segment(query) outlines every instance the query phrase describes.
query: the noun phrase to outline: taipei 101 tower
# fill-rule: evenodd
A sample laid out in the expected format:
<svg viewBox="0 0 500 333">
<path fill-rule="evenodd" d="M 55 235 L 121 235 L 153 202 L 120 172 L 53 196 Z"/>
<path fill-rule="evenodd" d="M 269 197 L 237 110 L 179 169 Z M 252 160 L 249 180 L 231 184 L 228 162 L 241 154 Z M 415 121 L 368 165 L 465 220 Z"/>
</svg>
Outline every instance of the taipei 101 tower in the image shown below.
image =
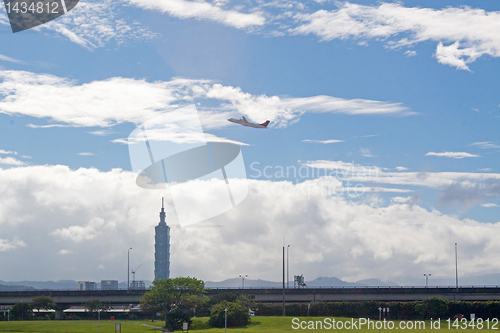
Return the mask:
<svg viewBox="0 0 500 333">
<path fill-rule="evenodd" d="M 162 200 L 162 206 L 160 214 L 160 220 L 159 224 L 155 228 L 155 280 L 168 279 L 169 277 L 170 261 L 169 263 L 170 251 L 170 227 L 165 223 L 166 214 L 164 208 L 163 197 Z"/>
</svg>

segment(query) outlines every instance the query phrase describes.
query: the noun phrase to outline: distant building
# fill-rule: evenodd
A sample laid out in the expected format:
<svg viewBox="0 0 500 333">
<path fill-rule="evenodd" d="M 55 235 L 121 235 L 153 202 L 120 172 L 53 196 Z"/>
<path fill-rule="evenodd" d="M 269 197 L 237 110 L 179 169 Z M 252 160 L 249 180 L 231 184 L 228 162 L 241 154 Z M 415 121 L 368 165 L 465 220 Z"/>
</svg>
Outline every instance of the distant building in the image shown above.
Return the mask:
<svg viewBox="0 0 500 333">
<path fill-rule="evenodd" d="M 118 281 L 116 280 L 101 280 L 101 290 L 118 290 Z"/>
<path fill-rule="evenodd" d="M 78 290 L 97 290 L 97 285 L 95 282 L 85 281 L 78 281 Z"/>
<path fill-rule="evenodd" d="M 155 228 L 155 280 L 165 279 L 169 279 L 169 271 L 170 265 L 169 261 L 170 253 L 170 227 L 166 224 L 165 219 L 166 215 L 164 210 L 163 197 L 162 199 L 162 206 L 160 214 L 160 222 Z"/>
<path fill-rule="evenodd" d="M 130 290 L 146 290 L 144 281 L 132 281 L 130 286 Z"/>
</svg>

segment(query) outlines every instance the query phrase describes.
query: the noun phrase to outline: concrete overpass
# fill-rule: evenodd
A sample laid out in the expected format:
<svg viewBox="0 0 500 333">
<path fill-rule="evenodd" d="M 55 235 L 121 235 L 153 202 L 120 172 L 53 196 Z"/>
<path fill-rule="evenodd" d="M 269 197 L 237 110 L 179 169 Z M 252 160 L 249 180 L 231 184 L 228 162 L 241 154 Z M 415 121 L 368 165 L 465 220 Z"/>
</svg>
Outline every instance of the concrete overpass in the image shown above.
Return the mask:
<svg viewBox="0 0 500 333">
<path fill-rule="evenodd" d="M 435 297 L 447 300 L 477 301 L 500 300 L 500 288 L 496 286 L 485 287 L 461 287 L 457 290 L 453 287 L 357 287 L 312 288 L 294 289 L 286 289 L 285 302 L 349 301 L 417 301 Z M 34 297 L 44 295 L 52 297 L 57 305 L 56 318 L 62 318 L 62 311 L 73 305 L 81 305 L 90 300 L 97 299 L 102 302 L 114 305 L 121 305 L 138 304 L 145 290 L 106 290 L 86 291 L 68 290 L 64 291 L 56 290 L 38 290 L 36 291 L 0 291 L 0 306 L 7 306 L 23 302 L 31 302 Z M 282 303 L 282 289 L 254 288 L 239 289 L 229 288 L 216 288 L 207 291 L 207 297 L 225 293 L 243 293 L 255 296 L 256 302 L 277 303 Z"/>
</svg>

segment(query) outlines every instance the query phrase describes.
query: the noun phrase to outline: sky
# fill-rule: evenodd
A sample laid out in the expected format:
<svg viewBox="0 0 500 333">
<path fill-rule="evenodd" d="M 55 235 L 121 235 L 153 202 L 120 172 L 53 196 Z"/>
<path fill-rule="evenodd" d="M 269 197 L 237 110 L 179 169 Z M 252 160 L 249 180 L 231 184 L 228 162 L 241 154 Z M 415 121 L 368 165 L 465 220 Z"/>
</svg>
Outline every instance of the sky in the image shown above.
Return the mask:
<svg viewBox="0 0 500 333">
<path fill-rule="evenodd" d="M 136 186 L 137 172 L 132 167 L 128 138 L 133 131 L 151 119 L 169 119 L 161 133 L 169 140 L 188 140 L 185 133 L 172 132 L 173 124 L 183 119 L 183 108 L 195 107 L 207 140 L 239 144 L 248 180 L 234 183 L 235 188 L 248 188 L 248 194 L 237 206 L 216 216 L 186 227 L 169 211 L 166 222 L 171 226 L 171 276 L 192 276 L 216 282 L 244 274 L 253 279 L 281 281 L 282 244 L 290 245 L 290 276 L 304 274 L 307 281 L 320 277 L 337 277 L 350 282 L 372 278 L 425 284 L 424 274 L 455 283 L 455 246 L 457 242 L 459 277 L 470 277 L 500 273 L 499 253 L 500 173 L 499 165 L 500 85 L 500 4 L 496 1 L 314 1 L 142 0 L 94 1 L 82 0 L 70 12 L 46 24 L 13 34 L 3 5 L 0 14 L 0 196 L 0 280 L 127 280 L 127 250 L 131 247 L 130 264 L 139 280 L 154 280 L 154 226 L 158 224 L 163 192 Z M 181 199 L 193 203 L 193 210 L 221 199 L 186 183 Z M 243 116 L 258 124 L 270 119 L 269 129 L 246 128 L 226 120 Z"/>
</svg>

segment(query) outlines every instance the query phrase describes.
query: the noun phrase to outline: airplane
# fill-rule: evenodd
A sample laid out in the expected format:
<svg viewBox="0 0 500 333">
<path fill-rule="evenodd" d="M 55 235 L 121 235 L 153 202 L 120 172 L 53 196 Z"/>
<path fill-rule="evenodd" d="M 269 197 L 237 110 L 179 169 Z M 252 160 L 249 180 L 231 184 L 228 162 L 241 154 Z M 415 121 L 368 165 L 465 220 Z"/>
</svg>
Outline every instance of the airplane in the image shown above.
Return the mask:
<svg viewBox="0 0 500 333">
<path fill-rule="evenodd" d="M 228 121 L 231 122 L 239 124 L 244 126 L 256 128 L 267 128 L 267 127 L 270 122 L 269 120 L 261 124 L 253 123 L 249 122 L 243 115 L 242 119 L 229 118 Z"/>
</svg>

